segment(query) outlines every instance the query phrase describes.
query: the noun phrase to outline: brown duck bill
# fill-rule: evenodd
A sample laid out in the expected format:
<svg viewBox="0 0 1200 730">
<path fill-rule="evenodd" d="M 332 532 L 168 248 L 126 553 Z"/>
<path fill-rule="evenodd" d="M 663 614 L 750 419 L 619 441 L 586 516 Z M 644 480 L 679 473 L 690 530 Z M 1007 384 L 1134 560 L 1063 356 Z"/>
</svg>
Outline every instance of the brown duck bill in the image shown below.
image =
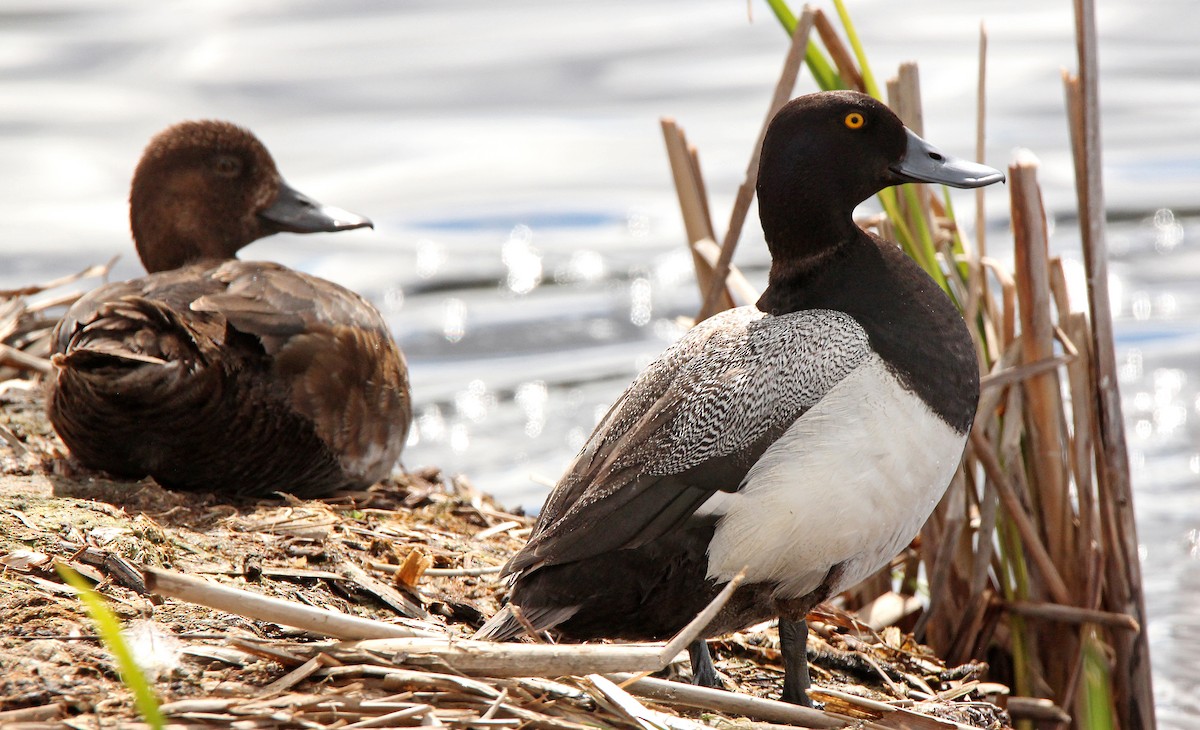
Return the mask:
<svg viewBox="0 0 1200 730">
<path fill-rule="evenodd" d="M 373 223 L 368 219 L 340 208 L 324 205 L 296 190 L 281 180 L 275 200 L 269 207 L 259 212 L 258 216 L 275 230 L 297 233 L 332 232 L 365 227 L 373 228 Z"/>
<path fill-rule="evenodd" d="M 939 183 L 959 188 L 978 188 L 1005 180 L 1005 175 L 1000 171 L 985 165 L 956 158 L 942 152 L 907 128 L 907 144 L 904 156 L 889 168 L 896 177 L 896 183 L 915 182 Z"/>
</svg>

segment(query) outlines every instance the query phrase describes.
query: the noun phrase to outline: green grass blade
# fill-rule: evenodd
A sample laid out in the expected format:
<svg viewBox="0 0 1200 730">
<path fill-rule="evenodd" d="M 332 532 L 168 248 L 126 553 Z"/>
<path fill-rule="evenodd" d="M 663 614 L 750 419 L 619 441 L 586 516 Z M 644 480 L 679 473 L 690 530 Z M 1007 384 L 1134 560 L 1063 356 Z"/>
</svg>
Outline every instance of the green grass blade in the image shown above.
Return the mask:
<svg viewBox="0 0 1200 730">
<path fill-rule="evenodd" d="M 834 0 L 834 4 L 841 22 L 846 33 L 847 39 L 859 65 L 867 93 L 878 99 L 883 99 L 879 89 L 876 83 L 854 25 L 844 4 L 843 0 Z"/>
<path fill-rule="evenodd" d="M 952 294 L 945 276 L 937 261 L 936 249 L 932 235 L 914 185 L 906 184 L 900 188 L 917 224 L 917 238 L 913 241 L 915 249 L 919 245 L 920 256 L 916 257 L 926 270 L 938 283 L 947 294 Z"/>
<path fill-rule="evenodd" d="M 805 61 L 820 89 L 825 91 L 844 88 L 843 82 L 832 64 L 814 41 L 810 41 L 806 49 Z M 784 0 L 766 0 L 782 27 L 789 37 L 794 33 L 798 22 L 796 16 Z"/>
<path fill-rule="evenodd" d="M 951 249 L 956 258 L 958 275 L 965 284 L 969 278 L 969 267 L 965 259 L 966 249 L 958 225 L 953 225 Z M 947 186 L 942 186 L 943 202 L 947 218 L 952 222 L 956 222 L 956 218 L 949 189 Z"/>
<path fill-rule="evenodd" d="M 1084 641 L 1082 696 L 1081 709 L 1082 720 L 1079 726 L 1091 730 L 1115 730 L 1113 687 L 1111 672 L 1108 659 L 1102 643 L 1093 631 Z"/>
<path fill-rule="evenodd" d="M 135 661 L 122 635 L 120 622 L 108 607 L 104 599 L 76 571 L 60 563 L 55 567 L 62 579 L 78 591 L 80 598 L 97 629 L 103 642 L 116 659 L 121 679 L 134 695 L 136 706 L 144 721 L 155 730 L 161 730 L 166 724 L 160 711 L 157 697 L 141 669 Z"/>
</svg>

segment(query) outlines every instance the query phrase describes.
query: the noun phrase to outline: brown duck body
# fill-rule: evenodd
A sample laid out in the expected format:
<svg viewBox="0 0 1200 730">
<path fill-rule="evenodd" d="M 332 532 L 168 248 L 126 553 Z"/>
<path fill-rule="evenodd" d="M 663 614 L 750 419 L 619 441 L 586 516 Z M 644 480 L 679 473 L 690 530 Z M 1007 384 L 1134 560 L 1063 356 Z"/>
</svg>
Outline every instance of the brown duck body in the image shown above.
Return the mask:
<svg viewBox="0 0 1200 730">
<path fill-rule="evenodd" d="M 169 488 L 207 490 L 249 496 L 281 491 L 304 497 L 317 496 L 345 486 L 365 486 L 387 476 L 401 453 L 411 419 L 406 365 L 380 314 L 360 296 L 333 283 L 273 264 L 199 255 L 160 250 L 165 246 L 201 249 L 188 235 L 217 247 L 195 223 L 205 218 L 187 209 L 206 196 L 195 195 L 161 211 L 160 236 L 137 242 L 143 261 L 202 259 L 134 280 L 100 287 L 76 302 L 59 325 L 53 339 L 55 371 L 49 383 L 48 416 L 64 442 L 83 464 L 125 477 L 151 476 Z M 227 241 L 253 240 L 276 230 L 336 230 L 370 224 L 366 220 L 319 206 L 284 186 L 269 158 L 248 133 L 228 125 L 219 130 L 236 138 L 223 146 L 200 134 L 202 153 L 177 165 L 191 176 L 188 192 L 221 191 L 222 175 L 204 176 L 213 156 L 240 154 L 241 171 L 261 178 L 250 187 L 266 190 L 245 197 L 258 203 L 242 214 L 228 196 L 206 192 L 250 232 L 237 236 L 214 230 L 208 237 Z M 139 183 L 136 175 L 132 200 L 135 237 L 139 231 Z M 286 203 L 292 216 L 281 225 L 277 209 Z"/>
</svg>

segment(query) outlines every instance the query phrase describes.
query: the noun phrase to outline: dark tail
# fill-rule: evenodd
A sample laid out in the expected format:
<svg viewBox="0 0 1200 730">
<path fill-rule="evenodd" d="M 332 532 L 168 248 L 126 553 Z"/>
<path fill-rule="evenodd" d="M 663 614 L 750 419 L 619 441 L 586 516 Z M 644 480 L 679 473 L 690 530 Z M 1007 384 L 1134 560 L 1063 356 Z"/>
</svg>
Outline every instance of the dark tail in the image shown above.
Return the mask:
<svg viewBox="0 0 1200 730">
<path fill-rule="evenodd" d="M 473 639 L 492 641 L 504 641 L 528 633 L 530 626 L 536 633 L 552 628 L 569 619 L 579 610 L 579 606 L 534 608 L 523 609 L 508 603 L 490 619 L 473 635 Z M 517 610 L 526 621 L 522 622 L 517 616 Z"/>
</svg>

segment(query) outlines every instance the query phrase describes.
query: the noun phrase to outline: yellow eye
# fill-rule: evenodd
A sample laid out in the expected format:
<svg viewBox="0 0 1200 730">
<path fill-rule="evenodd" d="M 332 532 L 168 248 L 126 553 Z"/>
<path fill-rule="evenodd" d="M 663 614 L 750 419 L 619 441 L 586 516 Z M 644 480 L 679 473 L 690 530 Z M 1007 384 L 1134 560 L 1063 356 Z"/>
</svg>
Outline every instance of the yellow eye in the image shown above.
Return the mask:
<svg viewBox="0 0 1200 730">
<path fill-rule="evenodd" d="M 857 112 L 851 112 L 845 116 L 844 121 L 845 126 L 850 129 L 859 129 L 864 125 L 865 121 L 863 115 Z"/>
</svg>

